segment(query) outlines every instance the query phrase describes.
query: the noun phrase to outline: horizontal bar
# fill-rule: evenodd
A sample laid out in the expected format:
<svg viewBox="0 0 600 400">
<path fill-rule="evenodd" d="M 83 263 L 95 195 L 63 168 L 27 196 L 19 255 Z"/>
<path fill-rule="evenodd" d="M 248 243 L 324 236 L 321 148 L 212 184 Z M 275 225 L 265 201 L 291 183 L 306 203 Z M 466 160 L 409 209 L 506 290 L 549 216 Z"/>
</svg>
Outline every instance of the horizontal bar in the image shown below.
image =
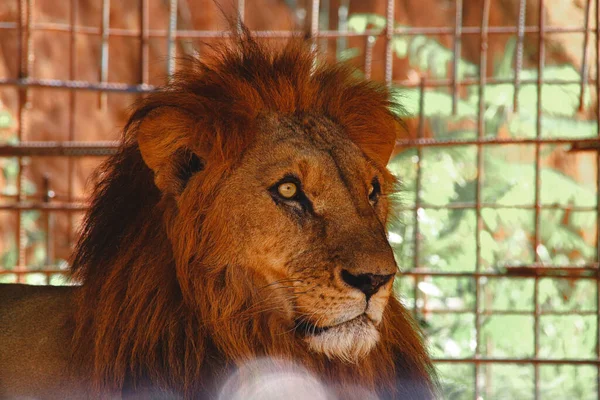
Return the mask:
<svg viewBox="0 0 600 400">
<path fill-rule="evenodd" d="M 119 145 L 119 141 L 78 142 L 56 141 L 30 141 L 13 145 L 5 144 L 0 146 L 0 157 L 33 156 L 104 156 L 114 154 Z M 505 139 L 491 138 L 487 139 L 457 140 L 439 140 L 428 138 L 421 139 L 401 139 L 396 141 L 397 146 L 412 147 L 443 147 L 450 146 L 483 145 L 500 145 L 523 144 L 567 144 L 575 146 L 591 145 L 597 143 L 600 139 L 598 138 L 582 138 L 578 139 L 556 138 L 547 138 L 539 139 L 535 138 L 521 139 L 517 138 Z M 428 208 L 436 207 L 433 205 Z"/>
<path fill-rule="evenodd" d="M 102 91 L 116 93 L 146 93 L 154 91 L 157 87 L 147 84 L 141 84 L 131 85 L 124 83 L 93 83 L 86 81 L 78 81 L 53 79 L 15 78 L 0 78 L 0 86 L 26 87 L 54 89 L 80 90 L 87 91 Z M 428 79 L 424 87 L 450 87 L 454 84 L 451 79 Z M 581 85 L 581 80 L 574 80 L 549 79 L 541 81 L 544 85 L 569 85 L 574 84 Z M 486 81 L 486 85 L 513 84 L 513 80 L 506 78 L 497 78 L 491 77 Z M 407 88 L 413 88 L 419 86 L 419 83 L 411 80 L 393 81 L 395 85 Z M 478 78 L 466 78 L 455 83 L 459 86 L 474 86 L 479 84 Z M 520 84 L 538 84 L 538 79 L 521 79 Z M 588 79 L 588 84 L 593 84 L 597 81 L 593 79 Z"/>
<path fill-rule="evenodd" d="M 400 205 L 393 207 L 398 210 L 408 211 L 418 209 L 450 210 L 473 209 L 477 207 L 477 203 L 473 202 L 471 203 L 450 203 L 441 205 L 427 204 L 421 203 L 418 208 L 414 205 L 410 206 Z M 576 212 L 587 212 L 596 211 L 596 206 L 591 206 L 587 207 L 573 206 L 561 204 L 546 204 L 548 205 L 541 204 L 539 208 L 543 210 L 566 210 Z M 492 203 L 481 203 L 480 206 L 483 209 L 508 209 L 512 210 L 517 209 L 530 210 L 535 209 L 538 207 L 532 204 L 526 205 L 507 205 Z"/>
<path fill-rule="evenodd" d="M 44 203 L 46 202 L 40 202 L 22 201 L 24 202 L 19 202 L 4 204 L 0 204 L 0 211 L 8 211 L 13 210 L 30 211 L 34 210 L 49 211 L 72 211 L 77 212 L 86 211 L 89 206 L 85 203 L 52 202 Z"/>
<path fill-rule="evenodd" d="M 400 27 L 393 29 L 393 35 L 454 35 L 455 29 L 453 25 L 452 27 Z M 231 32 L 226 30 L 177 30 L 173 32 L 178 38 L 189 39 L 212 39 L 223 38 L 231 36 Z M 378 29 L 370 29 L 360 33 L 334 30 L 320 30 L 313 36 L 320 38 L 355 37 L 378 36 L 386 32 Z M 306 32 L 298 30 L 260 30 L 250 32 L 254 37 L 263 38 L 287 38 L 297 36 L 302 37 Z M 594 28 L 586 28 L 579 26 L 549 26 L 544 28 L 542 32 L 552 34 L 596 32 Z M 31 26 L 31 30 L 38 31 L 49 31 L 71 33 L 70 24 L 54 23 L 38 23 Z M 115 37 L 139 37 L 139 29 L 109 28 L 108 35 Z M 519 30 L 514 26 L 493 26 L 486 29 L 488 34 L 516 34 Z M 78 34 L 91 35 L 101 35 L 101 29 L 97 27 L 85 26 L 77 26 L 73 31 Z M 168 31 L 163 29 L 149 29 L 148 38 L 164 38 L 168 37 Z M 481 35 L 481 26 L 462 27 L 462 35 Z M 18 30 L 18 22 L 0 22 L 0 30 Z M 524 33 L 539 33 L 541 29 L 537 26 L 525 26 Z"/>
<path fill-rule="evenodd" d="M 130 85 L 125 83 L 112 83 L 108 82 L 100 83 L 94 83 L 86 81 L 60 80 L 56 79 L 10 78 L 0 78 L 0 86 L 6 86 L 55 89 L 81 90 L 86 91 L 97 91 L 119 93 L 146 93 L 156 90 L 156 86 L 145 84 Z"/>
<path fill-rule="evenodd" d="M 597 316 L 598 312 L 594 310 L 568 310 L 564 311 L 548 310 L 540 310 L 536 315 L 555 316 L 568 316 L 572 315 L 585 316 Z M 417 312 L 424 314 L 476 314 L 475 309 L 445 309 L 439 308 L 427 309 L 421 308 L 417 306 Z M 488 310 L 484 309 L 476 313 L 485 316 L 498 315 L 517 315 L 532 316 L 536 314 L 535 310 L 525 311 L 527 310 L 496 310 L 492 309 Z"/>
<path fill-rule="evenodd" d="M 534 278 L 536 277 L 562 279 L 599 279 L 599 263 L 593 263 L 583 266 L 547 267 L 536 265 L 526 265 L 515 267 L 508 267 L 505 272 L 490 272 L 446 271 L 434 271 L 422 269 L 416 270 L 400 271 L 397 276 L 423 276 L 440 277 L 463 278 L 518 278 Z"/>
<path fill-rule="evenodd" d="M 571 365 L 600 365 L 600 359 L 570 359 L 526 358 L 460 358 L 462 359 L 454 358 L 433 358 L 432 361 L 439 363 L 460 363 L 491 364 L 495 363 L 500 364 L 537 364 L 556 365 L 560 364 Z"/>
<path fill-rule="evenodd" d="M 438 140 L 433 138 L 411 139 L 400 139 L 396 141 L 396 145 L 400 146 L 415 147 L 441 147 L 454 146 L 477 145 L 509 145 L 543 144 L 567 144 L 575 146 L 593 144 L 600 142 L 600 138 L 595 137 L 593 138 L 578 138 L 574 139 L 568 138 L 497 138 L 472 139 Z"/>
<path fill-rule="evenodd" d="M 28 201 L 8 203 L 4 204 L 0 203 L 0 210 L 35 210 L 58 211 L 81 211 L 87 209 L 87 204 L 82 200 L 72 203 L 55 201 L 51 203 L 47 203 L 41 202 L 41 197 L 39 202 L 28 200 Z M 476 209 L 476 203 L 459 203 L 457 204 L 436 205 L 422 204 L 418 208 L 415 206 L 403 206 L 395 207 L 399 210 L 412 211 L 419 209 Z M 566 205 L 550 204 L 540 206 L 540 210 L 567 210 L 573 212 L 591 212 L 596 211 L 596 207 L 577 207 Z M 533 205 L 501 205 L 489 203 L 483 203 L 480 209 L 489 209 L 512 210 L 517 209 L 530 210 L 536 207 Z M 0 195 L 0 197 L 10 198 L 14 198 L 17 196 L 5 195 Z M 38 199 L 30 196 L 30 199 Z"/>
<path fill-rule="evenodd" d="M 120 142 L 116 141 L 77 142 L 59 141 L 29 141 L 13 145 L 0 145 L 0 157 L 33 156 L 69 156 L 73 157 L 88 156 L 105 156 L 115 154 Z"/>
</svg>

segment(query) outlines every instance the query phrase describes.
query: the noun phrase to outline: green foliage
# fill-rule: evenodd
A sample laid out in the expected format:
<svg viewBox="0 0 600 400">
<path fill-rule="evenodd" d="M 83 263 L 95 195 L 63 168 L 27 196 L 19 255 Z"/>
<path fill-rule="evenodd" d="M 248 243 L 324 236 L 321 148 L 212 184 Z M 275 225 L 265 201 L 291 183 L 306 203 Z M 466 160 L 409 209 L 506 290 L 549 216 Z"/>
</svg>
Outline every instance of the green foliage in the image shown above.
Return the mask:
<svg viewBox="0 0 600 400">
<path fill-rule="evenodd" d="M 597 261 L 593 239 L 598 217 L 595 211 L 571 211 L 571 207 L 596 207 L 596 186 L 577 181 L 544 161 L 551 153 L 566 149 L 556 145 L 542 145 L 539 175 L 536 171 L 534 145 L 499 145 L 482 147 L 482 169 L 478 171 L 477 146 L 457 146 L 410 149 L 399 154 L 388 166 L 401 181 L 402 189 L 396 200 L 405 208 L 399 219 L 390 225 L 390 241 L 402 270 L 417 268 L 445 272 L 474 272 L 477 266 L 483 271 L 503 272 L 507 267 L 532 263 L 537 259 L 548 266 L 584 265 Z M 470 357 L 475 353 L 475 278 L 424 277 L 416 281 L 406 278 L 399 280 L 396 288 L 409 308 L 415 310 L 426 331 L 433 357 Z M 530 357 L 534 355 L 534 318 L 532 313 L 535 296 L 533 279 L 480 279 L 479 310 L 493 312 L 480 316 L 479 355 L 485 357 L 513 358 Z M 537 292 L 539 306 L 545 311 L 574 312 L 570 315 L 545 315 L 540 318 L 539 357 L 558 358 L 593 358 L 596 335 L 596 317 L 574 314 L 577 310 L 596 311 L 596 284 L 592 281 L 571 281 L 563 279 L 541 279 Z M 480 87 L 470 85 L 457 101 L 457 112 L 452 114 L 452 94 L 448 88 L 426 90 L 398 88 L 397 100 L 405 107 L 409 117 L 418 117 L 421 95 L 424 103 L 423 115 L 434 138 L 440 140 L 477 138 Z M 542 85 L 540 136 L 548 138 L 590 138 L 598 135 L 597 121 L 578 119 L 580 86 L 577 82 L 581 77 L 573 65 L 546 66 L 542 71 L 543 77 L 560 83 Z M 517 89 L 518 111 L 513 110 L 515 84 L 489 84 L 484 87 L 481 117 L 484 124 L 483 137 L 536 138 L 538 90 L 536 84 L 524 83 Z M 413 68 L 431 78 L 450 77 L 453 53 L 434 39 L 423 36 L 399 35 L 393 39 L 392 47 L 397 57 L 406 59 Z M 483 399 L 533 399 L 534 370 L 532 365 L 491 365 L 482 365 L 479 372 Z M 541 394 L 546 398 L 596 398 L 593 367 L 541 367 Z M 445 399 L 473 399 L 474 365 L 439 364 Z M 501 55 L 495 59 L 494 77 L 514 80 L 513 59 L 516 41 L 512 38 Z M 349 26 L 356 32 L 385 29 L 385 17 L 367 14 L 351 16 Z M 554 206 L 540 211 L 540 245 L 534 249 L 536 177 L 540 181 L 539 200 L 543 206 Z M 459 59 L 459 78 L 479 76 L 478 66 Z M 481 210 L 481 231 L 477 231 L 477 215 L 474 205 L 478 194 L 484 206 Z M 537 69 L 524 69 L 520 75 L 520 80 L 536 80 L 538 75 Z M 415 226 L 419 224 L 419 253 L 415 258 Z M 589 107 L 593 101 L 587 86 L 584 92 L 584 106 Z M 420 189 L 417 194 L 417 164 L 421 164 Z M 422 308 L 443 310 L 445 313 L 419 313 Z M 479 234 L 480 256 L 477 260 L 476 238 Z M 410 211 L 418 202 L 420 210 Z M 495 309 L 509 312 L 494 314 Z"/>
</svg>

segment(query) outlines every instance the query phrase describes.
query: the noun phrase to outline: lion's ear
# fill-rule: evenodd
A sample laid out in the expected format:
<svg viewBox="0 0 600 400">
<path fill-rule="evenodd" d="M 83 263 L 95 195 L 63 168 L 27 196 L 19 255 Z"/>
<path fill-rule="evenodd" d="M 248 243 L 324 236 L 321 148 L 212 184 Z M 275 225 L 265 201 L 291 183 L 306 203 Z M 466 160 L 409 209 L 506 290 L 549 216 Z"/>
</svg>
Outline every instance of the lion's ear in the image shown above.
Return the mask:
<svg viewBox="0 0 600 400">
<path fill-rule="evenodd" d="M 177 195 L 181 193 L 192 176 L 203 169 L 204 161 L 202 157 L 192 150 L 189 141 L 195 136 L 193 130 L 195 125 L 191 117 L 185 113 L 169 107 L 153 111 L 141 121 L 137 133 L 137 140 L 143 160 L 154 173 L 154 180 L 157 187 L 163 192 Z"/>
</svg>

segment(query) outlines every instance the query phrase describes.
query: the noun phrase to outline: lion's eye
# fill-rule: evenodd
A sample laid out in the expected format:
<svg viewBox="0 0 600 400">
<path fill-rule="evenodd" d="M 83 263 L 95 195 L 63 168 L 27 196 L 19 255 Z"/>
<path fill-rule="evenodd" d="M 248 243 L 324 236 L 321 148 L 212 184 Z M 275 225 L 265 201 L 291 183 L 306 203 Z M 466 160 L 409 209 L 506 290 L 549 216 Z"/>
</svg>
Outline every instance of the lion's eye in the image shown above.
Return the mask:
<svg viewBox="0 0 600 400">
<path fill-rule="evenodd" d="M 299 179 L 295 175 L 289 174 L 268 189 L 274 201 L 278 204 L 286 207 L 290 209 L 295 209 L 299 211 L 304 211 L 313 212 L 313 208 L 311 202 L 304 193 L 302 189 L 302 185 Z"/>
<path fill-rule="evenodd" d="M 296 194 L 298 190 L 297 185 L 291 182 L 287 182 L 280 184 L 278 187 L 278 193 L 283 197 L 289 199 L 293 198 Z"/>
<path fill-rule="evenodd" d="M 377 177 L 374 177 L 372 181 L 368 194 L 369 200 L 373 205 L 376 204 L 380 194 L 381 194 L 381 188 Z"/>
</svg>

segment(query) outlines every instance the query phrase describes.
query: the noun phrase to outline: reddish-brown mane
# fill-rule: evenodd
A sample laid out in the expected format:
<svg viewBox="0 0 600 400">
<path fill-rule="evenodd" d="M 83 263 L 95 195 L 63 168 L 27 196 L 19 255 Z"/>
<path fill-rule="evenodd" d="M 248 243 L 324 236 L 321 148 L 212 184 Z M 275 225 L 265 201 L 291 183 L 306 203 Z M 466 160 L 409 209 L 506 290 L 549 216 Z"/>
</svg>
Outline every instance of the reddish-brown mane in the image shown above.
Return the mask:
<svg viewBox="0 0 600 400">
<path fill-rule="evenodd" d="M 386 163 L 381 157 L 395 141 L 398 122 L 390 108 L 399 106 L 390 100 L 390 92 L 385 86 L 366 81 L 345 65 L 315 63 L 315 56 L 303 41 L 293 40 L 281 50 L 275 50 L 257 44 L 246 32 L 230 46 L 220 48 L 205 61 L 193 60 L 163 89 L 147 96 L 138 103 L 125 129 L 122 147 L 101 169 L 73 262 L 73 277 L 82 284 L 76 307 L 74 345 L 75 366 L 92 365 L 97 390 L 141 389 L 145 386 L 181 394 L 187 397 L 201 397 L 212 391 L 235 362 L 263 355 L 270 355 L 298 361 L 333 384 L 359 384 L 379 390 L 383 397 L 426 398 L 431 396 L 431 365 L 412 319 L 395 299 L 390 300 L 381 329 L 381 344 L 357 366 L 335 362 L 309 352 L 288 334 L 274 315 L 253 313 L 252 305 L 258 298 L 251 283 L 255 279 L 251 272 L 215 262 L 231 243 L 221 243 L 218 237 L 205 235 L 203 227 L 218 224 L 220 216 L 212 213 L 214 195 L 222 179 L 234 167 L 250 142 L 256 117 L 267 111 L 285 115 L 320 113 L 340 125 L 368 157 L 382 165 Z M 208 144 L 209 152 L 205 154 L 207 168 L 200 195 L 202 209 L 193 209 L 187 204 L 177 204 L 178 212 L 187 216 L 187 224 L 173 225 L 173 197 L 163 195 L 155 185 L 153 173 L 141 155 L 138 143 L 139 125 L 159 108 L 173 109 L 173 124 L 181 112 L 194 122 L 185 127 L 192 137 L 189 142 Z"/>
</svg>

